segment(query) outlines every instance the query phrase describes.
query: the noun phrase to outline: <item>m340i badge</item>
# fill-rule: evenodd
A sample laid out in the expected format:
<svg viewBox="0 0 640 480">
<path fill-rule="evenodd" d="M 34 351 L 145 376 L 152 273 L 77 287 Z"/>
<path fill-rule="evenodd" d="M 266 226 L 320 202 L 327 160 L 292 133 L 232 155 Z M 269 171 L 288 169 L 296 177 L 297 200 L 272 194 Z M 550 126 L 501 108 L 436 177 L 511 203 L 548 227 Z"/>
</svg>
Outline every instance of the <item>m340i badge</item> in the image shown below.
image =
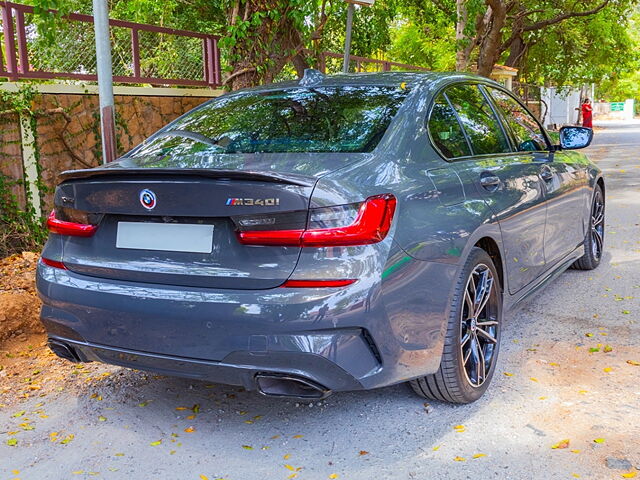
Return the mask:
<svg viewBox="0 0 640 480">
<path fill-rule="evenodd" d="M 226 206 L 279 206 L 279 198 L 228 198 L 226 202 Z"/>
</svg>

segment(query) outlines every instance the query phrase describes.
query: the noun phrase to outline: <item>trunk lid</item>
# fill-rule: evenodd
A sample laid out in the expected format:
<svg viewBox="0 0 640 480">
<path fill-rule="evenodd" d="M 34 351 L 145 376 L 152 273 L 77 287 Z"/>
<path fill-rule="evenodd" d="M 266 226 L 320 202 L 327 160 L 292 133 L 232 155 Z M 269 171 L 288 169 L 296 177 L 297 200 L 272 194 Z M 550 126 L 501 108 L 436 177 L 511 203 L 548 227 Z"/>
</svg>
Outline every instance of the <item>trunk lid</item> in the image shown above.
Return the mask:
<svg viewBox="0 0 640 480">
<path fill-rule="evenodd" d="M 260 171 L 254 171 L 244 162 L 244 169 L 196 167 L 183 169 L 184 159 L 160 162 L 126 158 L 107 166 L 95 169 L 64 172 L 55 194 L 56 211 L 62 210 L 86 212 L 99 220 L 99 226 L 93 237 L 64 236 L 62 259 L 69 270 L 86 275 L 127 281 L 211 288 L 246 289 L 264 289 L 278 287 L 291 275 L 298 261 L 300 247 L 262 246 L 243 246 L 237 239 L 235 217 L 291 212 L 298 218 L 306 218 L 312 191 L 318 177 L 327 171 L 332 162 L 316 162 L 307 165 L 305 174 L 292 170 L 280 162 L 280 170 L 273 161 Z M 153 209 L 143 204 L 143 191 L 153 194 Z M 234 167 L 237 159 L 231 158 L 227 164 L 218 166 Z M 185 244 L 190 251 L 174 251 L 176 244 L 178 250 Z M 211 248 L 201 248 L 203 243 Z"/>
</svg>

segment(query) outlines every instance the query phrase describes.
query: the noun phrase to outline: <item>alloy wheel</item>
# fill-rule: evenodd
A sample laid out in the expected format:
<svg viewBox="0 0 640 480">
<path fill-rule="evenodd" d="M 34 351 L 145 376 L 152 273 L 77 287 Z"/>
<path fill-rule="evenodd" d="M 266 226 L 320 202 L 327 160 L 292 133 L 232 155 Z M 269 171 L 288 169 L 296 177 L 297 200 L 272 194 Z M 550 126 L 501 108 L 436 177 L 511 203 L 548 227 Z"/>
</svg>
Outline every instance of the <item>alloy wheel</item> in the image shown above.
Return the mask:
<svg viewBox="0 0 640 480">
<path fill-rule="evenodd" d="M 597 261 L 600 259 L 603 251 L 604 227 L 604 215 L 605 209 L 603 197 L 600 189 L 596 189 L 594 197 L 591 215 L 591 245 L 593 258 Z"/>
<path fill-rule="evenodd" d="M 496 283 L 491 269 L 486 264 L 477 264 L 469 276 L 464 293 L 464 302 L 461 314 L 460 343 L 461 357 L 466 380 L 474 387 L 480 387 L 485 381 L 495 361 L 498 338 L 498 297 Z"/>
</svg>

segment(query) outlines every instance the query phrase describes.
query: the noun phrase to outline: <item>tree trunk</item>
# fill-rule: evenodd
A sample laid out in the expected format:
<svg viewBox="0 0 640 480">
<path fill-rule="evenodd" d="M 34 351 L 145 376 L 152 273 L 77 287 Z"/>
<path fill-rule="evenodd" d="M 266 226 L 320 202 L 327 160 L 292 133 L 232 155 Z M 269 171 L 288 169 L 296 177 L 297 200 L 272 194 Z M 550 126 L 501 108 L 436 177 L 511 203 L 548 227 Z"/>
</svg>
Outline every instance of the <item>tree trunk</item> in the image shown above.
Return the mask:
<svg viewBox="0 0 640 480">
<path fill-rule="evenodd" d="M 465 0 L 456 0 L 456 71 L 466 71 L 469 63 L 468 50 L 468 43 L 471 41 L 465 33 L 468 16 Z"/>
<path fill-rule="evenodd" d="M 507 66 L 520 69 L 520 67 L 524 59 L 528 47 L 525 43 L 521 36 L 517 36 L 514 40 L 511 45 L 509 51 L 509 55 L 505 63 Z"/>
<path fill-rule="evenodd" d="M 485 17 L 485 24 L 484 35 L 481 41 L 478 59 L 478 74 L 482 76 L 489 77 L 495 64 L 501 55 L 502 33 L 506 18 L 506 7 L 502 0 L 485 0 L 489 8 Z"/>
</svg>

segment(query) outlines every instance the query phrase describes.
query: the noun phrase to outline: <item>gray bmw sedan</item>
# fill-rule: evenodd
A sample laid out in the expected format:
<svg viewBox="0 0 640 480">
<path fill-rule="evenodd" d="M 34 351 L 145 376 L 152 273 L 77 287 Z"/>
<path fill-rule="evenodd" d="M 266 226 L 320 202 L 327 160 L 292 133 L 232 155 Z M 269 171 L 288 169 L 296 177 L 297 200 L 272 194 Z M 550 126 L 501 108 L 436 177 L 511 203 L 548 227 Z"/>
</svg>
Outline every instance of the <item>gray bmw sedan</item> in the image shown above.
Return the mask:
<svg viewBox="0 0 640 480">
<path fill-rule="evenodd" d="M 55 207 L 48 220 L 50 235 L 38 267 L 37 287 L 44 304 L 41 315 L 53 352 L 75 362 L 98 361 L 173 375 L 237 385 L 272 396 L 321 399 L 334 391 L 370 389 L 407 381 L 420 396 L 456 403 L 473 402 L 485 392 L 496 369 L 504 316 L 510 309 L 570 267 L 587 270 L 597 267 L 603 254 L 605 186 L 601 171 L 576 149 L 589 145 L 593 131 L 580 127 L 563 127 L 556 145 L 535 117 L 508 91 L 495 82 L 468 74 L 388 73 L 326 76 L 309 69 L 301 80 L 229 93 L 206 103 L 175 120 L 115 162 L 98 168 L 64 172 L 55 193 Z"/>
</svg>

